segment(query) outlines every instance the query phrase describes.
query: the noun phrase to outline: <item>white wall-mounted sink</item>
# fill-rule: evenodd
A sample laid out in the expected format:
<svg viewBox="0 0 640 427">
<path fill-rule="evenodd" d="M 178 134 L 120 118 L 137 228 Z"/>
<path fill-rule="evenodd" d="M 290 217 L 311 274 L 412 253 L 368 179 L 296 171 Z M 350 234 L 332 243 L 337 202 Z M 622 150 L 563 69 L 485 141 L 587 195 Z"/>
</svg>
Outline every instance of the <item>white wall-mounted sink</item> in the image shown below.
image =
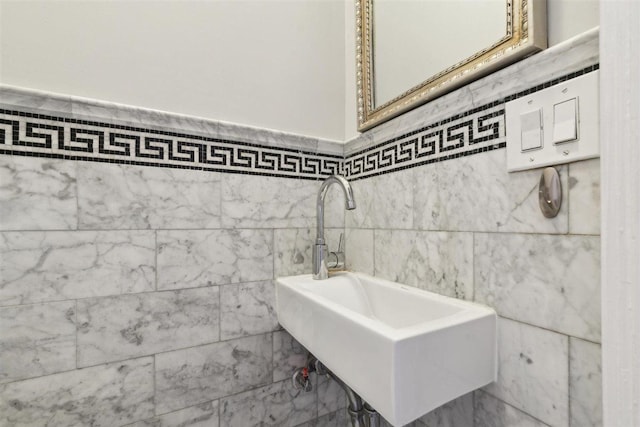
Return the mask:
<svg viewBox="0 0 640 427">
<path fill-rule="evenodd" d="M 401 426 L 414 420 L 449 401 L 495 380 L 497 374 L 496 311 L 482 305 L 443 296 L 359 273 L 337 273 L 325 280 L 313 280 L 310 275 L 285 277 L 276 279 L 277 319 L 286 330 L 393 425 Z"/>
</svg>

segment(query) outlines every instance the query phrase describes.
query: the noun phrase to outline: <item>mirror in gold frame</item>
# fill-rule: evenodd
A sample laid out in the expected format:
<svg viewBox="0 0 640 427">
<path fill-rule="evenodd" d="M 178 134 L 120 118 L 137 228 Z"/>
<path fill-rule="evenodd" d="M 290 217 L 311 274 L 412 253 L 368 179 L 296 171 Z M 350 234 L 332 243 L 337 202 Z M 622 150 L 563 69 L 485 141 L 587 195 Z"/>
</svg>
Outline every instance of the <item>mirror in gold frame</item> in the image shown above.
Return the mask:
<svg viewBox="0 0 640 427">
<path fill-rule="evenodd" d="M 374 0 L 356 0 L 356 33 L 357 99 L 358 131 L 364 131 L 388 120 L 457 88 L 547 47 L 546 10 L 546 0 L 505 0 L 504 6 L 506 10 L 502 15 L 506 21 L 500 30 L 504 35 L 486 46 L 481 47 L 471 55 L 452 65 L 432 74 L 433 70 L 428 72 L 425 80 L 416 85 L 415 82 L 406 82 L 406 90 L 393 98 L 388 95 L 376 96 L 376 61 L 382 59 L 374 54 Z M 447 40 L 437 40 L 437 46 L 424 46 L 424 52 L 412 52 L 408 55 L 423 55 L 426 51 L 447 49 Z M 392 98 L 377 104 L 375 99 Z M 377 34 L 376 43 L 381 44 L 381 34 Z M 452 25 L 464 26 L 464 22 L 459 21 Z M 429 2 L 431 0 L 412 0 Z"/>
</svg>

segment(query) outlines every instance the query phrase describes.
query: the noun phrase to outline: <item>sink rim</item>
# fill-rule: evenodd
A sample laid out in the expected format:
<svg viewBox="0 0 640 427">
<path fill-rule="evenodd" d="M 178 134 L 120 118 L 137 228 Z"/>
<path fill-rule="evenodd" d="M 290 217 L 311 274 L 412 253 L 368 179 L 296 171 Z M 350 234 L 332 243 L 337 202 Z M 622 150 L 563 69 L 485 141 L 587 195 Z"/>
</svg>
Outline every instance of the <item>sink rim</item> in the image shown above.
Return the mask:
<svg viewBox="0 0 640 427">
<path fill-rule="evenodd" d="M 459 311 L 436 319 L 432 319 L 408 326 L 396 328 L 390 326 L 382 320 L 351 310 L 340 304 L 322 295 L 316 294 L 312 291 L 296 285 L 293 281 L 302 280 L 312 285 L 322 286 L 325 280 L 313 280 L 311 274 L 307 274 L 292 276 L 285 276 L 276 278 L 276 293 L 281 285 L 292 291 L 302 295 L 307 299 L 327 310 L 334 312 L 393 342 L 399 342 L 423 334 L 447 329 L 490 315 L 496 315 L 495 310 L 484 305 L 471 301 L 463 300 L 435 293 L 422 289 L 390 281 L 363 273 L 350 271 L 332 273 L 328 280 L 341 276 L 353 276 L 360 282 L 359 277 L 370 280 L 376 286 L 383 286 L 427 298 L 439 303 L 457 307 Z"/>
</svg>

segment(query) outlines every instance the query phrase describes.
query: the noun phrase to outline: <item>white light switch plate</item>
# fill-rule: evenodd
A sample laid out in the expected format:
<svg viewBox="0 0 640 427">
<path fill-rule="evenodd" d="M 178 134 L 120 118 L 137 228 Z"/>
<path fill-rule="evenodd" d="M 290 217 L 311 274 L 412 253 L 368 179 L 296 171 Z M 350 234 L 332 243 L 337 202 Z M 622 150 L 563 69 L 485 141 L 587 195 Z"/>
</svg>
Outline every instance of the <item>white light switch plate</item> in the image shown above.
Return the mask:
<svg viewBox="0 0 640 427">
<path fill-rule="evenodd" d="M 565 82 L 506 103 L 507 168 L 509 172 L 524 170 L 594 158 L 600 156 L 599 131 L 599 71 L 594 71 Z M 577 103 L 577 139 L 560 143 L 553 143 L 554 137 L 554 106 L 575 98 Z M 536 109 L 542 109 L 542 121 L 543 143 L 541 149 L 523 150 L 522 137 L 521 115 Z"/>
</svg>

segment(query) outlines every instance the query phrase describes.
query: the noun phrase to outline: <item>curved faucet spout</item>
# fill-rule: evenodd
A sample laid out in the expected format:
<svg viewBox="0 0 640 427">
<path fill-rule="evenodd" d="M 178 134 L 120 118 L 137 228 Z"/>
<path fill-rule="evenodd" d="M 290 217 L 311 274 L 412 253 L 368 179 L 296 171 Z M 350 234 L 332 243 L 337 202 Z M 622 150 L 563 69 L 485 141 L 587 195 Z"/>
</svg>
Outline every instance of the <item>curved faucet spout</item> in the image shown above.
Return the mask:
<svg viewBox="0 0 640 427">
<path fill-rule="evenodd" d="M 351 185 L 343 176 L 337 175 L 332 175 L 323 182 L 318 193 L 316 206 L 317 216 L 317 230 L 316 241 L 313 250 L 313 279 L 326 279 L 328 276 L 328 269 L 326 263 L 327 248 L 324 237 L 324 200 L 329 188 L 333 184 L 337 184 L 342 188 L 345 198 L 345 209 L 350 210 L 357 208 Z"/>
<path fill-rule="evenodd" d="M 332 175 L 323 182 L 318 193 L 316 206 L 317 216 L 317 234 L 316 243 L 324 243 L 324 200 L 329 188 L 332 184 L 337 184 L 342 188 L 345 198 L 345 208 L 348 210 L 352 210 L 356 208 L 356 205 L 351 185 L 343 176 L 337 175 Z"/>
</svg>

